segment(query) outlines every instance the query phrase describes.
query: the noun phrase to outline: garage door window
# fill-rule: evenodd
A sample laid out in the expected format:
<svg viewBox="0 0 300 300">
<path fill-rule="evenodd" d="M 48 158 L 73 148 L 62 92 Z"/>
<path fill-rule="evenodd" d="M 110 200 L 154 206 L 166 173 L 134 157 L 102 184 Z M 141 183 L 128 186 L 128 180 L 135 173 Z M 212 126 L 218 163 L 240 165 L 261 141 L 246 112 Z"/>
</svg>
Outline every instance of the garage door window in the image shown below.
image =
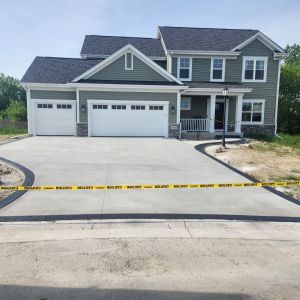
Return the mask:
<svg viewBox="0 0 300 300">
<path fill-rule="evenodd" d="M 72 105 L 68 104 L 57 104 L 57 109 L 72 109 Z"/>
<path fill-rule="evenodd" d="M 149 106 L 149 109 L 152 110 L 163 110 L 163 106 L 158 106 L 154 105 L 156 106 Z"/>
<path fill-rule="evenodd" d="M 93 105 L 93 109 L 106 109 L 109 107 L 106 105 Z"/>
<path fill-rule="evenodd" d="M 39 108 L 48 109 L 46 108 L 51 109 L 53 108 L 53 105 L 51 104 L 38 104 L 37 107 Z"/>
<path fill-rule="evenodd" d="M 126 110 L 126 105 L 112 105 L 112 109 L 115 110 Z"/>
<path fill-rule="evenodd" d="M 145 110 L 145 106 L 141 105 L 131 105 L 131 110 Z"/>
</svg>

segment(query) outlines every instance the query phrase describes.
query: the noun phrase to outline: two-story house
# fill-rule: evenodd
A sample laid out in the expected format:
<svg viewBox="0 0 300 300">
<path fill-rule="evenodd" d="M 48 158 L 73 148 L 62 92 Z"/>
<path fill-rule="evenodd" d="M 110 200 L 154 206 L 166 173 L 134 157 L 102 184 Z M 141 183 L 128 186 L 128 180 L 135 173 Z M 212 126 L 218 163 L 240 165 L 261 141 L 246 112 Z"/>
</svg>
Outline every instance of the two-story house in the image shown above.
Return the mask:
<svg viewBox="0 0 300 300">
<path fill-rule="evenodd" d="M 191 132 L 198 135 L 202 133 L 214 136 L 225 127 L 227 133 L 238 135 L 244 132 L 255 132 L 272 134 L 276 132 L 280 70 L 280 64 L 285 55 L 284 50 L 258 30 L 169 27 L 158 27 L 157 38 L 148 38 L 89 35 L 85 37 L 81 52 L 81 58 L 36 57 L 21 80 L 27 92 L 28 126 L 29 133 L 36 135 L 120 136 L 173 136 L 176 125 L 181 124 L 182 133 Z M 229 88 L 228 99 L 225 104 L 223 93 L 225 87 Z"/>
</svg>

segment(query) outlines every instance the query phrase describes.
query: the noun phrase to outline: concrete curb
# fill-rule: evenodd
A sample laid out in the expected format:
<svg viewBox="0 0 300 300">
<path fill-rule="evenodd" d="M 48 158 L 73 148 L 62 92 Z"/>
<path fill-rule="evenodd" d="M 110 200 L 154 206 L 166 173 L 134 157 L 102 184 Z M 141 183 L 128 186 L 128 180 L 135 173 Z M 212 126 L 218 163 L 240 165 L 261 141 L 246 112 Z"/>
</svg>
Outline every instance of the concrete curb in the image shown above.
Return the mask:
<svg viewBox="0 0 300 300">
<path fill-rule="evenodd" d="M 32 135 L 30 134 L 23 134 L 25 135 L 13 136 L 15 137 L 10 137 L 11 140 L 5 141 L 7 142 L 3 142 L 1 143 L 0 141 L 0 146 L 3 145 L 4 145 L 15 142 L 28 138 L 32 137 Z"/>
<path fill-rule="evenodd" d="M 228 221 L 271 222 L 295 222 L 300 223 L 300 217 L 269 216 L 243 215 L 236 215 L 214 214 L 172 214 L 174 213 L 166 214 L 159 214 L 155 213 L 151 214 L 144 213 L 146 214 L 84 214 L 62 215 L 42 215 L 20 216 L 0 216 L 0 222 L 47 222 L 64 221 L 87 220 L 156 220 L 182 220 L 180 221 L 189 220 L 222 220 Z"/>
<path fill-rule="evenodd" d="M 214 143 L 210 143 L 200 144 L 195 146 L 195 149 L 205 155 L 214 160 L 233 171 L 242 176 L 253 182 L 260 182 L 257 179 L 239 170 L 228 164 L 209 154 L 205 151 L 206 147 L 211 146 L 219 145 L 220 143 L 221 142 L 216 142 Z M 297 205 L 300 206 L 300 201 L 277 190 L 271 187 L 263 187 L 263 188 L 272 193 L 277 195 L 284 199 Z M 235 144 L 237 145 L 246 143 L 244 139 L 240 140 L 242 141 L 235 141 L 227 142 L 227 144 Z"/>
<path fill-rule="evenodd" d="M 25 167 L 19 164 L 12 161 L 6 159 L 2 157 L 0 157 L 0 161 L 1 160 L 7 163 L 20 170 L 24 173 L 25 179 L 23 185 L 26 186 L 32 186 L 35 179 L 34 173 L 32 171 Z M 7 197 L 0 201 L 0 209 L 6 206 L 16 200 L 25 193 L 28 192 L 25 190 L 23 191 L 16 191 L 13 193 L 7 196 Z"/>
</svg>

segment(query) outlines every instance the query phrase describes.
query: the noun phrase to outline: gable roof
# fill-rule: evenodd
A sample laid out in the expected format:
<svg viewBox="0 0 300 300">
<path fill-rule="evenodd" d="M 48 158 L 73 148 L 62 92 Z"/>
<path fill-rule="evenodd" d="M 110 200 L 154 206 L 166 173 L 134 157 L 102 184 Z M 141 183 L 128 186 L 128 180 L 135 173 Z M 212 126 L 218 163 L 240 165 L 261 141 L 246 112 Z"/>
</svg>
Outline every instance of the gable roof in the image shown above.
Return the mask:
<svg viewBox="0 0 300 300">
<path fill-rule="evenodd" d="M 97 57 L 105 56 L 109 56 L 125 46 L 129 44 L 133 45 L 137 49 L 149 57 L 163 57 L 165 56 L 160 39 L 152 38 L 131 37 L 113 36 L 90 35 L 86 35 L 84 41 L 81 51 L 81 56 L 99 56 Z"/>
<path fill-rule="evenodd" d="M 37 83 L 45 83 L 64 84 L 72 81 L 76 77 L 96 65 L 104 59 L 89 59 L 71 58 L 49 57 L 43 57 L 37 56 L 32 63 L 22 78 L 20 82 Z"/>
<path fill-rule="evenodd" d="M 73 82 L 77 82 L 80 80 L 84 79 L 88 79 L 93 75 L 106 67 L 128 52 L 133 53 L 134 55 L 159 74 L 166 79 L 171 82 L 176 82 L 176 83 L 181 85 L 183 83 L 153 61 L 143 53 L 136 48 L 130 44 L 128 44 L 114 53 L 110 56 L 80 75 L 71 81 Z"/>
<path fill-rule="evenodd" d="M 206 28 L 178 27 L 162 26 L 158 27 L 160 33 L 162 37 L 167 50 L 179 50 L 202 51 L 231 51 L 235 47 L 239 45 L 248 39 L 252 36 L 259 32 L 258 30 L 246 29 L 228 29 Z"/>
</svg>

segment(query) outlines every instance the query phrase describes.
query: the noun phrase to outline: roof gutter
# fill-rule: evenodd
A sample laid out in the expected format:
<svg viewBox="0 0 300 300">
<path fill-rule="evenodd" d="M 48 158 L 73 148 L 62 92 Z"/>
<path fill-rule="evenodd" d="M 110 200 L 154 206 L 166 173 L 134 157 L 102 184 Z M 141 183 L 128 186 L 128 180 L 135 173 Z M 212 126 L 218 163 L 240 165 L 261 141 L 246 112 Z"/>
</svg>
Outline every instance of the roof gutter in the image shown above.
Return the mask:
<svg viewBox="0 0 300 300">
<path fill-rule="evenodd" d="M 203 56 L 207 55 L 212 56 L 223 56 L 236 57 L 242 53 L 238 51 L 200 51 L 182 50 L 167 50 L 167 54 L 174 55 L 188 55 Z"/>
<path fill-rule="evenodd" d="M 119 90 L 135 90 L 139 89 L 148 90 L 153 90 L 153 89 L 170 91 L 171 90 L 177 91 L 179 90 L 183 90 L 188 88 L 188 86 L 180 85 L 139 85 L 135 84 L 131 85 L 127 84 L 101 84 L 97 83 L 93 84 L 89 83 L 67 83 L 66 86 L 71 87 L 73 87 L 83 89 L 103 89 L 103 90 L 107 89 L 112 90 L 112 89 Z"/>
</svg>

